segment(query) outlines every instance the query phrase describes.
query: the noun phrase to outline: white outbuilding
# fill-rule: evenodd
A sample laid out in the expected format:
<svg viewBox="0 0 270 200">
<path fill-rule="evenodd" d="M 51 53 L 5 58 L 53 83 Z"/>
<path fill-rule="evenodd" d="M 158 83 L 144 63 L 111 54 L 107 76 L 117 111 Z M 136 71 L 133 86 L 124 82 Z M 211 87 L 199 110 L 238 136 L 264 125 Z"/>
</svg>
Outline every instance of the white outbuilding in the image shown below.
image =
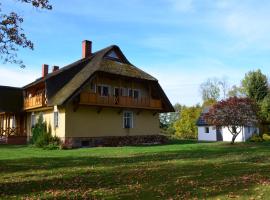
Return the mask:
<svg viewBox="0 0 270 200">
<path fill-rule="evenodd" d="M 211 125 L 207 124 L 203 118 L 203 115 L 207 113 L 209 110 L 209 108 L 205 108 L 201 114 L 197 122 L 198 132 L 198 140 L 201 141 L 226 141 L 228 142 L 232 141 L 232 136 L 233 136 L 229 130 L 228 127 L 218 127 Z M 242 127 L 240 132 L 236 138 L 235 142 L 244 142 L 248 140 L 253 134 L 257 134 L 259 133 L 259 129 L 257 127 L 253 126 L 244 126 L 246 127 Z"/>
</svg>

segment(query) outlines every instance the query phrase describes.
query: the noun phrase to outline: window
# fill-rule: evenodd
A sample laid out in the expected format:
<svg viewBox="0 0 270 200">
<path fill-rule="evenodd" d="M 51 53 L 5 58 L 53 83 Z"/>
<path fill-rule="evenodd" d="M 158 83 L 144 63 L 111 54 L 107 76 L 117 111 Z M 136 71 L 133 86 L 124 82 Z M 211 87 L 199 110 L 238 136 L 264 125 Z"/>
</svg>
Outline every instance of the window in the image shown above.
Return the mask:
<svg viewBox="0 0 270 200">
<path fill-rule="evenodd" d="M 12 128 L 16 128 L 16 119 L 14 114 L 12 117 Z"/>
<path fill-rule="evenodd" d="M 209 127 L 205 127 L 205 133 L 209 133 Z"/>
<path fill-rule="evenodd" d="M 132 89 L 128 89 L 128 95 L 129 97 L 133 97 L 133 90 Z"/>
<path fill-rule="evenodd" d="M 138 99 L 140 95 L 140 94 L 139 90 L 134 90 L 134 94 L 133 95 L 134 99 Z"/>
<path fill-rule="evenodd" d="M 59 112 L 58 111 L 54 111 L 54 128 L 57 128 L 59 125 Z"/>
<path fill-rule="evenodd" d="M 123 113 L 123 127 L 127 129 L 132 128 L 133 128 L 133 113 L 131 112 L 127 112 L 127 111 Z"/>
<path fill-rule="evenodd" d="M 36 123 L 36 119 L 34 111 L 31 115 L 31 127 L 34 127 Z"/>
<path fill-rule="evenodd" d="M 104 85 L 99 85 L 98 88 L 98 94 L 101 96 L 106 97 L 104 96 L 109 96 L 109 87 Z"/>
<path fill-rule="evenodd" d="M 96 86 L 92 81 L 90 84 L 90 88 L 91 92 L 97 93 L 96 92 Z"/>
<path fill-rule="evenodd" d="M 120 59 L 119 58 L 116 53 L 115 51 L 111 51 L 107 56 L 107 57 L 116 59 Z"/>
<path fill-rule="evenodd" d="M 126 88 L 122 88 L 122 96 L 128 96 L 128 89 Z"/>
</svg>

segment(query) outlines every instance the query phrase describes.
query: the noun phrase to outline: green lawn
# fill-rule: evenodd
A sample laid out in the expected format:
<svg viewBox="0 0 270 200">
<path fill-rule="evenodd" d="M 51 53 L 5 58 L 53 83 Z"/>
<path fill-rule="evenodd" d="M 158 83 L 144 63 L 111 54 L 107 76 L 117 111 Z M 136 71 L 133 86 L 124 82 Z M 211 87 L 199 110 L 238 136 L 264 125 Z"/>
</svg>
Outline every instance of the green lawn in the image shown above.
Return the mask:
<svg viewBox="0 0 270 200">
<path fill-rule="evenodd" d="M 39 198 L 50 199 L 83 199 L 184 199 L 269 199 L 270 195 L 270 144 L 237 144 L 233 146 L 225 143 L 206 143 L 184 142 L 176 142 L 172 144 L 157 146 L 126 147 L 112 148 L 97 148 L 66 150 L 44 150 L 23 146 L 0 146 L 0 199 L 18 199 L 22 198 L 35 199 Z"/>
</svg>

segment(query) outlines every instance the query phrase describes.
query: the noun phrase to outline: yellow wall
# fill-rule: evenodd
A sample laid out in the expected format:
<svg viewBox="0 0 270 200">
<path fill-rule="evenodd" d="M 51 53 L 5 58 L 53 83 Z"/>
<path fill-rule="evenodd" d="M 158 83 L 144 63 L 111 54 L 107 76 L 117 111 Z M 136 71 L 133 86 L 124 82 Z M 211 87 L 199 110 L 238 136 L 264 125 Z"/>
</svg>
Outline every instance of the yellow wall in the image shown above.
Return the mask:
<svg viewBox="0 0 270 200">
<path fill-rule="evenodd" d="M 54 111 L 53 109 L 42 111 L 32 111 L 35 113 L 36 123 L 38 120 L 39 114 L 41 113 L 43 114 L 43 118 L 46 122 L 48 126 L 50 123 L 50 125 L 52 129 L 52 135 L 55 136 L 55 135 L 59 137 L 65 137 L 65 110 L 63 109 L 59 109 L 58 107 L 59 115 L 59 126 L 56 128 L 54 128 Z M 31 118 L 32 112 L 28 112 L 30 113 L 27 113 L 27 135 L 30 136 L 31 136 Z"/>
<path fill-rule="evenodd" d="M 100 113 L 97 112 L 97 108 L 82 106 L 79 107 L 76 112 L 73 111 L 71 106 L 68 106 L 66 110 L 66 137 L 91 137 L 114 136 L 122 136 L 149 135 L 154 135 L 160 133 L 159 127 L 159 123 L 158 114 L 153 116 L 153 112 L 149 111 L 141 111 L 138 115 L 135 111 L 133 114 L 134 122 L 133 128 L 129 129 L 123 129 L 123 112 L 119 113 L 119 109 L 111 108 L 106 108 L 102 109 Z"/>
</svg>

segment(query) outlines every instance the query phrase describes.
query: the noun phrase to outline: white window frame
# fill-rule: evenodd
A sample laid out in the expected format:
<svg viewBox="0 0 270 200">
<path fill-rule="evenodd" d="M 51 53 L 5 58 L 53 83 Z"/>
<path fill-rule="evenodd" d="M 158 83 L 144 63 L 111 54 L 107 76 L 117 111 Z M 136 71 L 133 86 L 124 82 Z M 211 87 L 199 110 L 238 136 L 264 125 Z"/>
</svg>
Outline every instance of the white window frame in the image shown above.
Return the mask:
<svg viewBox="0 0 270 200">
<path fill-rule="evenodd" d="M 206 134 L 210 133 L 210 128 L 211 127 L 207 126 L 205 128 L 205 133 L 208 133 Z M 207 130 L 208 130 L 208 131 L 207 132 Z"/>
<path fill-rule="evenodd" d="M 126 129 L 130 129 L 134 127 L 134 116 L 132 111 L 124 111 L 123 114 L 123 128 Z M 129 119 L 129 117 L 131 121 L 129 122 L 131 123 L 129 128 L 128 126 L 127 128 L 126 124 L 126 120 Z M 130 114 L 130 116 L 127 116 L 127 114 Z"/>
<path fill-rule="evenodd" d="M 103 92 L 103 88 L 106 87 L 108 88 L 108 96 L 110 96 L 110 92 L 111 94 L 110 89 L 111 87 L 108 85 L 102 84 L 100 84 L 96 87 L 101 87 L 101 92 L 100 96 L 103 97 L 108 97 L 104 95 Z"/>
</svg>

